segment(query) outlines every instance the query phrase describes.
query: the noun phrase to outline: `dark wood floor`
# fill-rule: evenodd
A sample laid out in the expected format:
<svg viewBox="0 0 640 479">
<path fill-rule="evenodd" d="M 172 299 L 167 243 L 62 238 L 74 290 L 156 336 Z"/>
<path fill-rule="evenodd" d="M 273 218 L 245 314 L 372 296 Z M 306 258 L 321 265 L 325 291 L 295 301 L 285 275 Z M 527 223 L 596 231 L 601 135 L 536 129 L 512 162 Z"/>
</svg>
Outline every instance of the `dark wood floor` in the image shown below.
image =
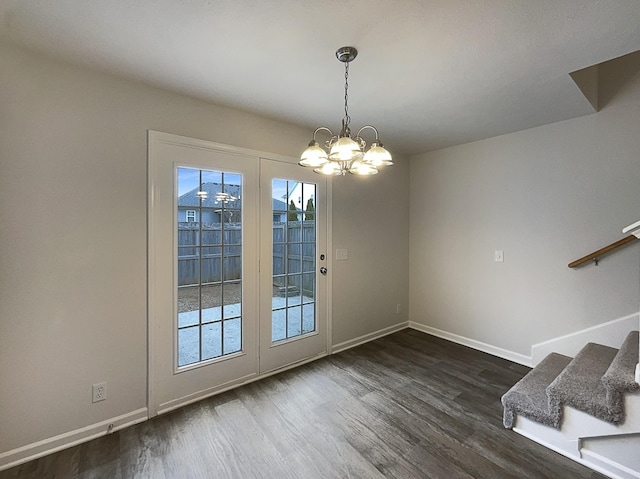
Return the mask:
<svg viewBox="0 0 640 479">
<path fill-rule="evenodd" d="M 525 367 L 410 329 L 231 391 L 146 422 L 0 473 L 0 479 L 34 478 L 124 478 L 185 479 L 198 478 L 434 478 L 441 479 L 464 478 L 604 478 L 598 474 L 502 427 L 500 396 L 528 371 Z"/>
</svg>

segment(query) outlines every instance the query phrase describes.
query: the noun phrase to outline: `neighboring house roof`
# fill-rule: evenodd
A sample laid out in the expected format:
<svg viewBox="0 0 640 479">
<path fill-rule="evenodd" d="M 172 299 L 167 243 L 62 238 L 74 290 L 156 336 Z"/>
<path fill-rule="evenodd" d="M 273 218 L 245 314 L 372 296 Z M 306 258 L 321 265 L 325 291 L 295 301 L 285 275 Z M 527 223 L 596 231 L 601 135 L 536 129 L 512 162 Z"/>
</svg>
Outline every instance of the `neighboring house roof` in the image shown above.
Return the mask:
<svg viewBox="0 0 640 479">
<path fill-rule="evenodd" d="M 281 211 L 288 210 L 288 206 L 285 202 L 278 200 L 274 198 L 272 201 L 272 207 L 273 211 Z"/>
</svg>

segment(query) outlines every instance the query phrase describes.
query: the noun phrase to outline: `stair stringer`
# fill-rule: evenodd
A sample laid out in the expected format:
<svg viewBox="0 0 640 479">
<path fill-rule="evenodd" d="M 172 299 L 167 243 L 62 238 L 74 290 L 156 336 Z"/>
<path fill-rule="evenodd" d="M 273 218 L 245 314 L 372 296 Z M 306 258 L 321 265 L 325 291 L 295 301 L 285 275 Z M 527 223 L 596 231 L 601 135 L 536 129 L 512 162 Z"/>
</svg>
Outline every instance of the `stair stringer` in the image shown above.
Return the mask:
<svg viewBox="0 0 640 479">
<path fill-rule="evenodd" d="M 623 434 L 614 437 L 610 436 L 605 438 L 588 438 L 582 441 L 582 457 L 593 463 L 601 464 L 605 468 L 611 465 L 617 469 L 621 477 L 632 479 L 636 479 L 639 477 L 640 465 L 640 455 L 637 454 L 640 449 L 640 434 Z"/>
<path fill-rule="evenodd" d="M 616 461 L 601 461 L 593 460 L 587 455 L 583 455 L 581 449 L 583 439 L 597 437 L 601 438 L 640 433 L 640 392 L 626 393 L 624 397 L 625 419 L 623 423 L 618 426 L 596 418 L 586 413 L 569 406 L 563 406 L 563 418 L 560 430 L 549 427 L 528 419 L 522 416 L 517 416 L 513 431 L 526 437 L 571 459 L 615 479 L 640 479 L 640 471 L 631 471 L 623 465 L 616 465 Z"/>
</svg>

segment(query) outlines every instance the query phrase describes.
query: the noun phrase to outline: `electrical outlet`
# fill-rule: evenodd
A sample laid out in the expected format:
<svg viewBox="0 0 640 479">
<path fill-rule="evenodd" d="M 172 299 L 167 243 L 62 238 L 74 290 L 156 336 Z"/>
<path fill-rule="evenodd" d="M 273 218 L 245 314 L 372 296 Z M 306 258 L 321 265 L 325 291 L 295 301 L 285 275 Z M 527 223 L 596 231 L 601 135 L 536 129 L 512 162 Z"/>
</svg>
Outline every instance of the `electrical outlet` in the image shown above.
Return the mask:
<svg viewBox="0 0 640 479">
<path fill-rule="evenodd" d="M 105 400 L 107 399 L 107 385 L 106 381 L 101 383 L 93 384 L 92 389 L 92 401 L 93 403 Z"/>
</svg>

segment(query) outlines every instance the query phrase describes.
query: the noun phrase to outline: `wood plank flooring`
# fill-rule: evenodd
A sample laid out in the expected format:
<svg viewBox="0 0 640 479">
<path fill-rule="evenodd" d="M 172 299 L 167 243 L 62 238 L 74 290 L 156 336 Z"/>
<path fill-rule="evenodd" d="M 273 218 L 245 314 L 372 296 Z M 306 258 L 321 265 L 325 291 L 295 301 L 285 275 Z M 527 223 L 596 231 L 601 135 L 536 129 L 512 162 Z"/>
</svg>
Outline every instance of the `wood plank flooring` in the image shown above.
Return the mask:
<svg viewBox="0 0 640 479">
<path fill-rule="evenodd" d="M 57 478 L 107 479 L 291 478 L 300 479 L 329 478 L 424 478 L 443 479 L 466 478 L 605 478 L 592 471 L 502 427 L 500 396 L 527 372 L 528 368 L 413 330 L 406 330 L 214 397 L 135 426 L 0 473 L 0 479 L 50 479 Z"/>
</svg>

